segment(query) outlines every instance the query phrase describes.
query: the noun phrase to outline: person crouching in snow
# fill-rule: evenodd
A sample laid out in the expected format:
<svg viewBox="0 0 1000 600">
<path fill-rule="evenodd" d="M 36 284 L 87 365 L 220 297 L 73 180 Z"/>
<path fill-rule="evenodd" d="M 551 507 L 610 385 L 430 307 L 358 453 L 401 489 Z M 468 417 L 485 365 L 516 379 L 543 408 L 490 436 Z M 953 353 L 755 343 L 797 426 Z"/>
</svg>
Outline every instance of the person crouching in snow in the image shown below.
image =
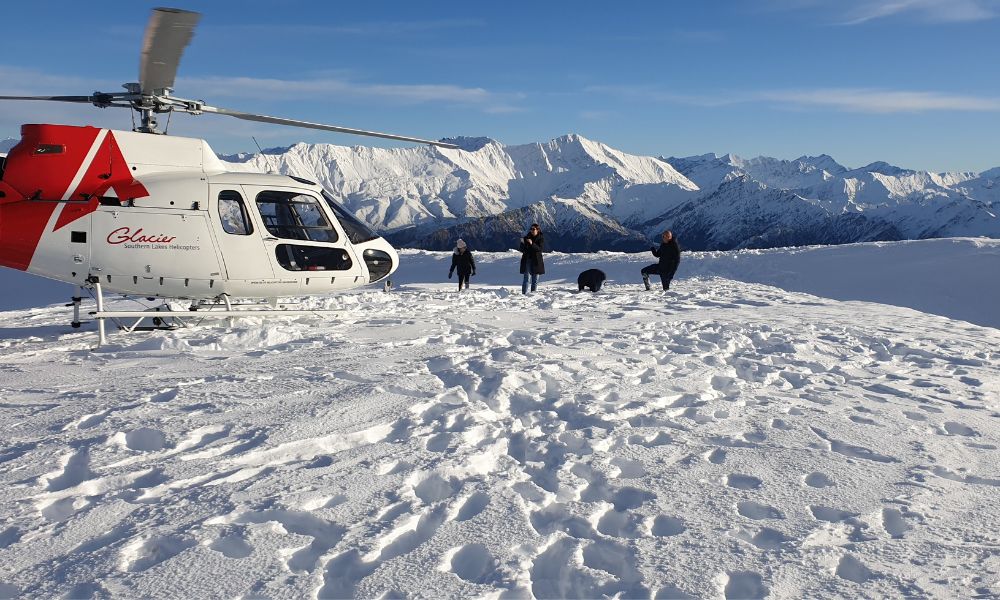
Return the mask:
<svg viewBox="0 0 1000 600">
<path fill-rule="evenodd" d="M 671 231 L 667 230 L 662 234 L 660 248 L 652 247 L 650 249 L 654 256 L 659 258 L 659 262 L 645 267 L 641 271 L 643 281 L 646 291 L 651 289 L 649 275 L 660 275 L 663 290 L 668 290 L 671 281 L 678 267 L 680 259 L 680 249 L 677 241 Z"/>
<path fill-rule="evenodd" d="M 469 278 L 476 274 L 476 269 L 474 259 L 472 252 L 468 250 L 467 245 L 462 239 L 458 239 L 456 243 L 456 247 L 452 256 L 452 261 L 448 276 L 449 280 L 457 269 L 459 291 L 463 290 L 463 283 L 466 290 L 469 286 Z"/>
</svg>

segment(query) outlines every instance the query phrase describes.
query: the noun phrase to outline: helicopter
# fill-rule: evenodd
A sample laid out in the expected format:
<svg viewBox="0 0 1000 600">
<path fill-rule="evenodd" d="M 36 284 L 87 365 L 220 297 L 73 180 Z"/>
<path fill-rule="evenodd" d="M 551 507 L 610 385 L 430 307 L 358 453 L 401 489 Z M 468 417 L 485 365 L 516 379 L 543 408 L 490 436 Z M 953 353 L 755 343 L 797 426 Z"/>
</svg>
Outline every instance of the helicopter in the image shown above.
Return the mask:
<svg viewBox="0 0 1000 600">
<path fill-rule="evenodd" d="M 90 314 L 98 321 L 99 346 L 106 343 L 105 319 L 113 319 L 126 330 L 183 327 L 185 318 L 292 315 L 317 312 L 279 308 L 278 298 L 326 294 L 384 281 L 399 267 L 397 250 L 332 198 L 319 184 L 293 175 L 228 172 L 205 140 L 164 135 L 156 116 L 175 112 L 223 115 L 251 121 L 345 133 L 458 149 L 446 142 L 242 112 L 172 95 L 178 65 L 202 15 L 175 8 L 155 8 L 147 26 L 142 46 L 138 82 L 123 84 L 124 92 L 97 92 L 82 96 L 0 96 L 0 100 L 88 103 L 100 108 L 129 107 L 140 118 L 132 131 L 54 124 L 23 124 L 19 141 L 0 162 L 0 265 L 78 286 L 73 298 L 73 327 L 79 327 L 83 290 L 89 290 L 98 305 Z M 168 302 L 147 311 L 117 311 L 105 309 L 104 292 L 156 299 L 191 300 L 188 310 L 173 309 Z M 129 327 L 119 319 L 136 319 Z"/>
</svg>

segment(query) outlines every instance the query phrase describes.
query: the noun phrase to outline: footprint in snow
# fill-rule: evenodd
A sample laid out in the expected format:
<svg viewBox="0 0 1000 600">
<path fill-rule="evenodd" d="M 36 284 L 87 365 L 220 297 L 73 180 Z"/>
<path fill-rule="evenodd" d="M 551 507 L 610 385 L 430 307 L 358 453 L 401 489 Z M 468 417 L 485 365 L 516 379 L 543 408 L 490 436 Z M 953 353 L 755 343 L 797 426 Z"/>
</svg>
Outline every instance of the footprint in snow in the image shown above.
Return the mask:
<svg viewBox="0 0 1000 600">
<path fill-rule="evenodd" d="M 619 470 L 618 478 L 629 479 L 639 478 L 646 475 L 646 471 L 641 462 L 618 457 L 611 459 L 610 464 Z"/>
<path fill-rule="evenodd" d="M 873 578 L 875 575 L 866 565 L 850 554 L 845 554 L 839 562 L 836 571 L 838 577 L 857 583 L 862 584 Z"/>
<path fill-rule="evenodd" d="M 242 559 L 251 555 L 253 551 L 252 547 L 240 533 L 231 533 L 233 534 L 224 535 L 212 541 L 207 547 L 222 554 L 228 558 L 235 559 Z"/>
<path fill-rule="evenodd" d="M 706 458 L 710 463 L 715 464 L 723 464 L 726 458 L 727 454 L 726 450 L 721 448 L 716 448 L 707 454 Z"/>
<path fill-rule="evenodd" d="M 626 512 L 609 509 L 601 517 L 597 525 L 597 530 L 601 533 L 612 537 L 634 539 L 644 536 L 643 519 L 640 515 L 630 514 Z"/>
<path fill-rule="evenodd" d="M 473 543 L 450 549 L 444 554 L 442 564 L 443 569 L 451 572 L 465 581 L 476 584 L 489 584 L 498 578 L 497 566 L 498 562 L 484 545 Z"/>
<path fill-rule="evenodd" d="M 762 480 L 754 476 L 738 474 L 731 474 L 726 477 L 725 482 L 727 486 L 737 489 L 750 490 L 759 488 L 762 484 Z"/>
<path fill-rule="evenodd" d="M 665 432 L 661 431 L 653 435 L 648 437 L 638 434 L 629 436 L 628 443 L 632 445 L 640 445 L 646 447 L 654 447 L 669 444 L 673 442 L 672 436 Z"/>
<path fill-rule="evenodd" d="M 764 550 L 774 550 L 780 548 L 782 544 L 791 540 L 779 531 L 768 527 L 764 527 L 748 541 L 758 548 Z"/>
<path fill-rule="evenodd" d="M 160 391 L 149 398 L 150 401 L 160 403 L 172 401 L 178 396 L 180 389 L 178 388 L 168 388 Z"/>
<path fill-rule="evenodd" d="M 490 500 L 489 495 L 484 492 L 477 491 L 466 498 L 459 503 L 459 507 L 454 515 L 453 520 L 458 521 L 467 521 L 475 517 L 488 507 Z"/>
<path fill-rule="evenodd" d="M 50 502 L 44 502 L 39 505 L 39 511 L 45 520 L 53 523 L 65 521 L 77 512 L 78 508 L 83 508 L 77 506 L 77 499 L 70 497 L 66 497 Z M 83 506 L 87 503 L 83 501 Z"/>
<path fill-rule="evenodd" d="M 771 519 L 784 519 L 783 513 L 775 507 L 751 501 L 741 501 L 737 506 L 739 514 L 745 517 L 756 520 Z"/>
<path fill-rule="evenodd" d="M 804 477 L 804 483 L 810 487 L 817 488 L 831 487 L 836 485 L 834 481 L 827 475 L 821 472 L 812 472 Z"/>
<path fill-rule="evenodd" d="M 51 491 L 61 491 L 75 486 L 95 476 L 89 469 L 90 454 L 88 448 L 84 447 L 69 455 L 64 458 L 61 470 L 51 473 L 47 479 L 46 490 Z"/>
<path fill-rule="evenodd" d="M 726 600 L 740 600 L 765 598 L 769 592 L 768 588 L 763 584 L 762 578 L 759 574 L 749 571 L 726 572 L 721 578 L 724 586 L 723 593 Z"/>
<path fill-rule="evenodd" d="M 143 427 L 124 434 L 124 438 L 125 446 L 132 450 L 143 452 L 149 452 L 163 450 L 166 446 L 166 435 L 159 430 Z"/>
<path fill-rule="evenodd" d="M 425 445 L 425 449 L 431 452 L 442 453 L 446 452 L 449 448 L 451 437 L 451 435 L 447 433 L 438 433 L 427 438 Z"/>
<path fill-rule="evenodd" d="M 453 478 L 445 479 L 435 472 L 416 482 L 412 488 L 414 495 L 426 504 L 431 504 L 450 497 L 461 487 L 461 483 L 457 480 Z"/>
<path fill-rule="evenodd" d="M 975 437 L 979 435 L 979 433 L 970 427 L 957 422 L 948 421 L 943 424 L 943 428 L 948 434 L 953 435 L 969 437 Z"/>
<path fill-rule="evenodd" d="M 123 570 L 131 572 L 141 572 L 172 558 L 186 549 L 196 545 L 193 540 L 177 536 L 155 537 L 135 539 L 122 550 L 121 557 L 121 562 Z"/>
<path fill-rule="evenodd" d="M 651 524 L 650 531 L 653 536 L 660 537 L 670 537 L 678 535 L 687 530 L 686 526 L 681 519 L 664 515 L 658 515 Z"/>
<path fill-rule="evenodd" d="M 850 512 L 823 506 L 815 505 L 811 505 L 809 508 L 814 517 L 818 520 L 834 523 L 841 522 L 858 516 L 857 513 Z"/>
<path fill-rule="evenodd" d="M 902 514 L 899 510 L 892 508 L 884 508 L 882 511 L 882 521 L 883 527 L 891 537 L 897 539 L 902 538 L 907 531 L 912 527 L 905 521 Z"/>
</svg>

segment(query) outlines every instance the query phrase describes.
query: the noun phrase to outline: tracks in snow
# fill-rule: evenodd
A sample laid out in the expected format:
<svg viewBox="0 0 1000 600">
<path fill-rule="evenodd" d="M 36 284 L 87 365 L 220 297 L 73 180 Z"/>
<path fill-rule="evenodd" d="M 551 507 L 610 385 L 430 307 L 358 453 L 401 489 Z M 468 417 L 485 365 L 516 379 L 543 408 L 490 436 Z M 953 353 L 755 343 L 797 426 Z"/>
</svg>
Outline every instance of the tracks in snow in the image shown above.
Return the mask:
<svg viewBox="0 0 1000 600">
<path fill-rule="evenodd" d="M 949 593 L 962 589 L 963 565 L 980 563 L 999 544 L 966 518 L 966 508 L 997 516 L 987 499 L 1000 483 L 989 466 L 998 449 L 995 332 L 936 320 L 917 333 L 905 324 L 913 313 L 831 303 L 762 286 L 692 280 L 688 290 L 666 296 L 617 291 L 595 296 L 551 290 L 528 298 L 495 292 L 366 294 L 339 299 L 344 316 L 338 323 L 296 322 L 227 331 L 200 329 L 128 339 L 110 353 L 87 355 L 73 336 L 47 342 L 8 366 L 17 372 L 0 380 L 14 442 L 0 454 L 9 522 L 0 528 L 0 563 L 18 576 L 3 583 L 40 596 L 65 592 L 62 582 L 99 579 L 95 593 L 157 593 L 169 581 L 180 594 L 376 596 L 423 589 L 468 596 L 509 589 L 536 596 L 754 596 L 777 590 L 789 595 L 870 593 Z M 931 582 L 922 567 L 900 568 L 896 556 L 917 556 L 945 575 Z M 963 559 L 945 564 L 927 549 L 944 542 Z"/>
</svg>

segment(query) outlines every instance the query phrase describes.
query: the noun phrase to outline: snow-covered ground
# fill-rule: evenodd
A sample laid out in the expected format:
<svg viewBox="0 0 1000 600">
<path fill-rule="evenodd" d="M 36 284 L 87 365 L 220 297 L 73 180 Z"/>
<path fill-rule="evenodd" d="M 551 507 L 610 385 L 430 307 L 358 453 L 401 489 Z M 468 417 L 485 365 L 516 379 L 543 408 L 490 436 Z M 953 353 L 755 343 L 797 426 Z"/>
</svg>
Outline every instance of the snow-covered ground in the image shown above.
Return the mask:
<svg viewBox="0 0 1000 600">
<path fill-rule="evenodd" d="M 686 254 L 672 292 L 641 291 L 636 274 L 649 255 L 548 255 L 548 271 L 536 295 L 521 296 L 516 253 L 481 254 L 472 291 L 457 293 L 447 276 L 448 254 L 406 251 L 392 293 L 372 290 L 307 301 L 337 315 L 112 336 L 110 345 L 95 352 L 93 325 L 72 331 L 63 305 L 0 314 L 0 597 L 532 597 L 987 597 L 1000 595 L 1000 310 L 1000 241 L 954 239 L 756 252 Z M 575 274 L 590 266 L 604 268 L 611 280 L 600 294 L 576 293 Z M 24 275 L 6 270 L 0 275 L 1 307 L 22 306 Z M 41 282 L 27 300 L 64 302 L 70 290 Z"/>
</svg>

